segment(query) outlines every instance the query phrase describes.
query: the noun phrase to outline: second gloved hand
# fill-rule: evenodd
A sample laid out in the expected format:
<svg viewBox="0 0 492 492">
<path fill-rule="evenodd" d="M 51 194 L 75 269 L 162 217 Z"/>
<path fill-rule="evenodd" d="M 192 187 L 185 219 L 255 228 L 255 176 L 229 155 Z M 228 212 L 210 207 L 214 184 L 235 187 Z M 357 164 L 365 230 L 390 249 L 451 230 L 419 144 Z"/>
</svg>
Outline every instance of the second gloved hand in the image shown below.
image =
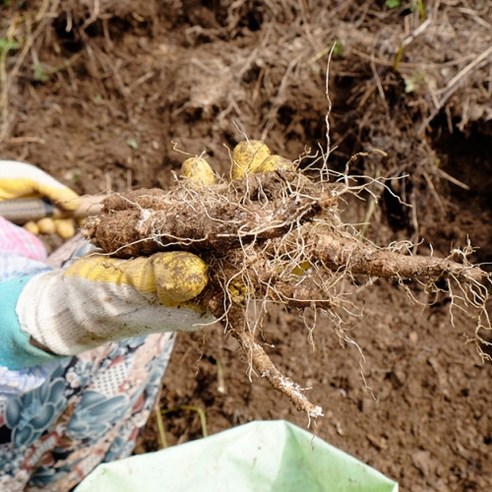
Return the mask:
<svg viewBox="0 0 492 492">
<path fill-rule="evenodd" d="M 61 209 L 68 212 L 76 210 L 80 202 L 78 195 L 72 190 L 32 164 L 14 161 L 0 160 L 0 200 L 4 200 L 29 197 L 43 197 L 48 198 Z M 58 233 L 64 240 L 74 236 L 75 232 L 74 220 L 70 218 L 60 219 L 45 218 L 37 222 L 28 222 L 25 226 L 29 231 L 35 234 L 44 233 Z"/>
</svg>

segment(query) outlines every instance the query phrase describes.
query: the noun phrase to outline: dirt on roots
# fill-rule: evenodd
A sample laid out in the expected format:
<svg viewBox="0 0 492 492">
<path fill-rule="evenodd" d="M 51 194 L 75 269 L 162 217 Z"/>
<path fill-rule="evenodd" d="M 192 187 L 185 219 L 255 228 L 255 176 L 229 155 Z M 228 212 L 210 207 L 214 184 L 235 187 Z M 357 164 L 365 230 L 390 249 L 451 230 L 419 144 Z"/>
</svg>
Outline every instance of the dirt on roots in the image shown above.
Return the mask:
<svg viewBox="0 0 492 492">
<path fill-rule="evenodd" d="M 245 136 L 265 140 L 275 152 L 310 168 L 330 150 L 328 161 L 331 171 L 359 176 L 357 183 L 371 192 L 339 202 L 341 218 L 379 246 L 410 239 L 412 252 L 447 257 L 451 251 L 476 246 L 469 259 L 487 269 L 492 256 L 490 188 L 491 184 L 492 6 L 488 1 L 392 2 L 346 1 L 200 2 L 194 0 L 47 2 L 0 2 L 0 156 L 34 162 L 82 194 L 156 187 L 167 188 L 172 182 L 171 174 L 187 156 L 206 153 L 217 173 L 228 174 L 230 149 Z M 325 409 L 325 417 L 317 419 L 312 429 L 318 435 L 399 481 L 403 490 L 486 490 L 492 487 L 492 423 L 490 418 L 492 366 L 483 362 L 464 334 L 474 333 L 474 321 L 466 312 L 456 311 L 453 321 L 448 314 L 452 298 L 442 284 L 440 294 L 430 298 L 424 288 L 388 279 L 343 281 L 339 287 L 358 309 L 341 335 L 333 323 L 318 324 L 311 338 L 304 316 L 278 308 L 269 310 L 260 343 L 275 365 L 309 390 L 306 395 Z M 250 383 L 247 361 L 238 361 L 238 343 L 218 330 L 180 336 L 160 396 L 167 436 L 170 445 L 202 436 L 199 414 L 188 408 L 204 408 L 209 434 L 254 419 L 284 418 L 304 426 L 308 420 L 255 375 Z M 138 451 L 159 448 L 155 419 L 150 421 L 143 434 Z M 325 82 L 328 55 L 332 47 L 328 100 Z M 328 143 L 325 118 L 331 102 Z M 387 187 L 367 178 L 385 177 Z M 416 302 L 409 302 L 407 286 Z"/>
</svg>

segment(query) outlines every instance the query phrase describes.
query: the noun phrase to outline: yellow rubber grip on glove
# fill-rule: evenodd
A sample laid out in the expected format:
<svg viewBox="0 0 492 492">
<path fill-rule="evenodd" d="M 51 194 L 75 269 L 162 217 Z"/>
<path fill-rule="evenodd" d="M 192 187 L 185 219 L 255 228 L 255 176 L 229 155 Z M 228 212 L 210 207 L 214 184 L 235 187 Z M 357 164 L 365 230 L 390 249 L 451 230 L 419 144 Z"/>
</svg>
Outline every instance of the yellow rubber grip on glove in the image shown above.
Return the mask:
<svg viewBox="0 0 492 492">
<path fill-rule="evenodd" d="M 12 178 L 0 177 L 0 200 L 12 199 L 21 197 L 40 196 L 44 196 L 48 197 L 55 203 L 66 210 L 75 210 L 79 204 L 79 197 L 74 191 L 67 187 L 61 185 L 53 180 L 46 179 L 43 181 L 23 177 L 17 178 Z"/>
<path fill-rule="evenodd" d="M 164 252 L 155 254 L 150 257 L 140 257 L 127 260 L 112 258 L 100 255 L 92 255 L 79 259 L 67 268 L 64 275 L 81 278 L 90 281 L 132 286 L 138 291 L 144 294 L 156 294 L 159 302 L 165 306 L 175 306 L 189 301 L 201 293 L 208 281 L 208 268 L 205 262 L 195 255 L 187 252 Z"/>
<path fill-rule="evenodd" d="M 0 201 L 27 198 L 41 197 L 47 198 L 60 209 L 68 211 L 75 211 L 79 206 L 81 200 L 75 192 L 40 169 L 30 164 L 21 162 L 0 160 Z M 64 240 L 72 237 L 75 232 L 75 225 L 72 219 L 55 220 L 51 218 L 46 218 L 39 222 L 29 221 L 26 229 L 35 234 L 43 233 L 47 234 L 58 233 Z"/>
</svg>

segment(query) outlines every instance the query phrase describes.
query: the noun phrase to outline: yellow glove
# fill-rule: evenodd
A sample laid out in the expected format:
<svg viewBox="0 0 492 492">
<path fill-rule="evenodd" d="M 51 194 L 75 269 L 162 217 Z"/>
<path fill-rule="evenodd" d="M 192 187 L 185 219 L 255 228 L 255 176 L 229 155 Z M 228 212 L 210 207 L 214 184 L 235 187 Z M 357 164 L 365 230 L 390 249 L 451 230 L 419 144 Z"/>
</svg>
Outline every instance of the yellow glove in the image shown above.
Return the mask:
<svg viewBox="0 0 492 492">
<path fill-rule="evenodd" d="M 68 211 L 75 210 L 79 204 L 79 197 L 73 190 L 62 184 L 40 169 L 30 164 L 14 161 L 0 160 L 0 200 L 34 197 L 45 197 L 49 199 L 60 208 Z M 35 223 L 30 221 L 25 227 L 33 233 L 56 233 L 66 240 L 75 234 L 75 225 L 73 219 L 55 219 L 45 218 Z"/>
</svg>

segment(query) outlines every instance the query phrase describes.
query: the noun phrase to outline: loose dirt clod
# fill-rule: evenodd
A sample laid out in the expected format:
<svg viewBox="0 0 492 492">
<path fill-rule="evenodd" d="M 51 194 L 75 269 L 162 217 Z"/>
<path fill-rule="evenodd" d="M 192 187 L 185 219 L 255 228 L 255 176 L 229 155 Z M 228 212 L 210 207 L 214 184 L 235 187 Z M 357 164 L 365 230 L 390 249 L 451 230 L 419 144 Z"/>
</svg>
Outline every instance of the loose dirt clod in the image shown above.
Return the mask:
<svg viewBox="0 0 492 492">
<path fill-rule="evenodd" d="M 323 414 L 321 408 L 309 402 L 298 385 L 279 372 L 254 336 L 270 304 L 280 304 L 289 309 L 311 308 L 328 315 L 345 310 L 344 302 L 337 287 L 341 278 L 363 275 L 417 280 L 431 290 L 438 290 L 437 281 L 444 280 L 451 298 L 463 308 L 475 312 L 478 328 L 491 327 L 485 310 L 487 274 L 478 267 L 471 265 L 463 254 L 461 263 L 452 260 L 403 254 L 392 248 L 380 248 L 358 238 L 340 218 L 337 206 L 339 197 L 349 190 L 341 183 L 333 183 L 323 179 L 314 180 L 295 170 L 282 169 L 272 172 L 249 175 L 241 179 L 204 186 L 181 179 L 170 191 L 143 190 L 113 195 L 106 199 L 103 214 L 89 220 L 85 226 L 85 235 L 107 254 L 123 257 L 146 255 L 165 250 L 185 250 L 199 255 L 210 267 L 209 284 L 197 300 L 226 324 L 226 328 L 238 341 L 254 370 L 269 381 L 275 389 L 287 395 L 297 408 L 314 418 Z M 452 296 L 457 285 L 461 295 Z"/>
</svg>

